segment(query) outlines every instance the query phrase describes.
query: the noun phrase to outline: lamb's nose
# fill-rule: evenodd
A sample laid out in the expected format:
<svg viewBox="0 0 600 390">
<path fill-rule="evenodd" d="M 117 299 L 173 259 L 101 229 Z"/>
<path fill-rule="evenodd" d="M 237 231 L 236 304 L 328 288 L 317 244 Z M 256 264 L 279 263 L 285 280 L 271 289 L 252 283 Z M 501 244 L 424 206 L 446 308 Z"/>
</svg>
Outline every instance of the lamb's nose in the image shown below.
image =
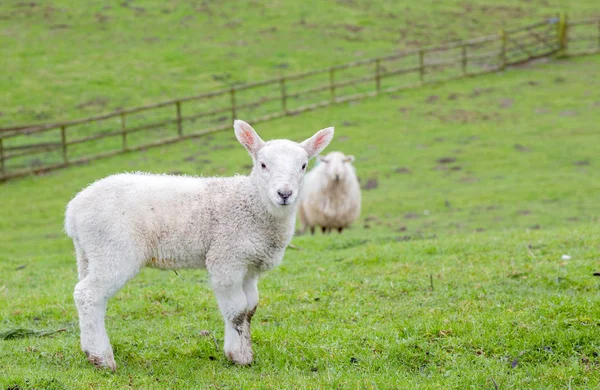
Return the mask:
<svg viewBox="0 0 600 390">
<path fill-rule="evenodd" d="M 285 201 L 286 200 L 292 195 L 293 191 L 291 190 L 278 190 L 278 193 L 281 198 Z"/>
<path fill-rule="evenodd" d="M 340 177 L 339 175 L 336 175 L 335 178 L 336 181 L 339 181 Z"/>
</svg>

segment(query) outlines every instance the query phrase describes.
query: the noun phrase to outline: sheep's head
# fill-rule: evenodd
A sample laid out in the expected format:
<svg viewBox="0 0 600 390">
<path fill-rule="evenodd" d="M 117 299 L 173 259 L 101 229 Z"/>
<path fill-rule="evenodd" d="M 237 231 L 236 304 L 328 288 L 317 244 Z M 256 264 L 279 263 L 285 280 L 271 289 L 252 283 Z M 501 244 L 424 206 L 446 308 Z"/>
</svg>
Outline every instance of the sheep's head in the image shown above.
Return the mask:
<svg viewBox="0 0 600 390">
<path fill-rule="evenodd" d="M 235 120 L 234 127 L 236 136 L 240 143 L 245 146 L 253 159 L 254 165 L 251 175 L 262 197 L 270 206 L 273 211 L 295 205 L 300 191 L 308 162 L 325 148 L 333 138 L 335 128 L 331 127 L 319 131 L 310 138 L 301 143 L 297 143 L 289 140 L 275 140 L 264 142 L 249 124 L 240 120 Z"/>
<path fill-rule="evenodd" d="M 320 156 L 318 158 L 319 162 L 323 165 L 320 169 L 324 172 L 330 182 L 339 182 L 344 181 L 349 172 L 352 168 L 351 164 L 354 160 L 354 156 L 350 155 L 346 155 L 341 152 L 330 152 L 326 157 Z"/>
</svg>

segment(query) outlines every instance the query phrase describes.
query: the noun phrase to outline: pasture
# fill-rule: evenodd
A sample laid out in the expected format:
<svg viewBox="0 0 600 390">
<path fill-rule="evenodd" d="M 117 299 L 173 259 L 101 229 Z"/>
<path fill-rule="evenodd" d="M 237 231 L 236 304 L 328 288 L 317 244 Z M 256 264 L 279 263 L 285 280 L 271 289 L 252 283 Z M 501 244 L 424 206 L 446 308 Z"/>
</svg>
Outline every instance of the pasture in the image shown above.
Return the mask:
<svg viewBox="0 0 600 390">
<path fill-rule="evenodd" d="M 118 171 L 146 171 L 209 176 L 247 173 L 252 161 L 231 131 L 0 184 L 0 333 L 13 329 L 63 330 L 50 336 L 0 340 L 0 389 L 141 388 L 548 388 L 600 388 L 600 279 L 592 275 L 600 269 L 600 175 L 598 169 L 600 93 L 600 56 L 563 60 L 542 61 L 503 72 L 345 104 L 256 125 L 264 139 L 283 138 L 302 140 L 324 126 L 336 126 L 336 136 L 327 151 L 340 150 L 356 156 L 355 165 L 363 187 L 363 212 L 359 222 L 341 235 L 296 236 L 291 242 L 301 250 L 288 249 L 283 264 L 260 279 L 261 298 L 253 326 L 254 363 L 249 367 L 232 366 L 222 354 L 223 323 L 203 270 L 162 271 L 147 269 L 125 286 L 109 303 L 107 325 L 119 371 L 95 370 L 79 349 L 77 317 L 72 295 L 77 276 L 72 244 L 62 231 L 64 206 L 86 184 Z M 494 14 L 491 1 L 422 3 L 404 12 L 391 2 L 370 6 L 361 2 L 343 2 L 314 12 L 315 3 L 302 2 L 284 12 L 281 5 L 219 8 L 208 2 L 193 5 L 200 15 L 182 22 L 190 12 L 184 7 L 138 7 L 133 1 L 105 10 L 86 9 L 64 0 L 53 7 L 60 10 L 72 5 L 70 22 L 64 21 L 65 13 L 12 2 L 1 10 L 8 25 L 1 40 L 16 38 L 17 46 L 0 45 L 12 76 L 0 83 L 10 93 L 0 96 L 2 124 L 77 117 L 123 106 L 152 102 L 165 96 L 192 94 L 199 83 L 218 87 L 230 82 L 212 76 L 229 74 L 239 82 L 268 77 L 271 73 L 305 70 L 317 63 L 343 61 L 410 43 L 387 29 L 407 25 L 407 36 L 434 42 L 449 38 L 448 30 L 465 39 L 470 29 L 493 33 L 502 18 L 519 12 L 507 3 Z M 582 15 L 592 13 L 593 2 L 518 2 L 523 19 L 551 15 L 557 7 Z M 32 37 L 51 30 L 63 56 L 42 54 L 51 42 L 42 38 L 37 49 L 26 45 Z M 363 29 L 339 28 L 330 21 L 342 17 Z M 235 20 L 243 26 L 253 26 L 241 46 Z M 214 38 L 192 42 L 193 35 L 212 33 Z M 196 73 L 182 77 L 190 68 L 189 60 L 198 66 Z M 284 43 L 293 36 L 303 46 L 293 47 Z M 114 81 L 113 74 L 130 74 L 131 79 Z M 157 21 L 154 29 L 144 26 L 150 15 Z M 86 17 L 95 18 L 97 25 L 76 22 Z M 76 41 L 82 57 L 72 61 Z M 123 32 L 127 39 L 117 40 L 113 29 Z M 25 21 L 32 27 L 21 31 L 15 27 Z M 214 27 L 233 23 L 217 35 Z M 387 13 L 397 14 L 397 19 L 378 18 Z M 106 103 L 75 107 L 85 101 Z M 95 59 L 92 51 L 110 53 Z M 193 55 L 209 55 L 199 62 Z M 191 50 L 181 57 L 182 46 Z M 130 62 L 117 61 L 127 54 Z"/>
</svg>

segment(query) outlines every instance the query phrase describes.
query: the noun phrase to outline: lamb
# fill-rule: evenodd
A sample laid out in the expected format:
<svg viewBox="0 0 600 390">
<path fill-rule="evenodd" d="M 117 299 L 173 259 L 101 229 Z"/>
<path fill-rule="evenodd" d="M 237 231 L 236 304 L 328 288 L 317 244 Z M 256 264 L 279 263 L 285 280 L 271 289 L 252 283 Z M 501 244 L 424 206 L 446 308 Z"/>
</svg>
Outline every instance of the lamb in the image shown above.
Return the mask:
<svg viewBox="0 0 600 390">
<path fill-rule="evenodd" d="M 306 175 L 302 199 L 300 205 L 298 214 L 302 225 L 302 233 L 306 232 L 308 227 L 313 235 L 316 226 L 321 226 L 323 233 L 336 229 L 340 233 L 359 217 L 361 206 L 361 195 L 359 183 L 352 164 L 354 157 L 345 155 L 341 152 L 331 152 L 325 157 L 318 157 L 319 164 Z"/>
<path fill-rule="evenodd" d="M 79 280 L 74 290 L 74 297 L 79 316 L 81 346 L 89 361 L 98 367 L 116 368 L 113 351 L 105 327 L 105 316 L 108 299 L 145 266 L 167 269 L 206 268 L 225 323 L 224 352 L 231 361 L 240 365 L 250 364 L 253 359 L 250 324 L 257 307 L 259 296 L 257 284 L 259 275 L 279 264 L 293 235 L 299 197 L 308 161 L 324 149 L 334 137 L 334 127 L 323 129 L 302 143 L 285 140 L 263 141 L 248 123 L 237 119 L 234 123 L 235 136 L 251 155 L 254 164 L 250 175 L 221 178 L 188 177 L 139 173 L 113 175 L 97 181 L 81 191 L 67 205 L 64 230 L 74 242 Z"/>
</svg>

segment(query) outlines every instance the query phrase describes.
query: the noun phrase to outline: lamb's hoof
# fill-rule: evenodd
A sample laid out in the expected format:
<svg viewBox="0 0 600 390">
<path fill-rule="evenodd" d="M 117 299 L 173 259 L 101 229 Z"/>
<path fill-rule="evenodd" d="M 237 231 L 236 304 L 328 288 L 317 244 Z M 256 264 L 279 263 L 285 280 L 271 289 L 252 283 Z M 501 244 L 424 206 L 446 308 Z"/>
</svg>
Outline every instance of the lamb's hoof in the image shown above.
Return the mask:
<svg viewBox="0 0 600 390">
<path fill-rule="evenodd" d="M 84 351 L 89 362 L 93 364 L 96 368 L 100 369 L 105 368 L 109 368 L 112 372 L 116 372 L 116 363 L 113 357 L 104 358 L 99 356 L 93 355 L 86 351 Z"/>
<path fill-rule="evenodd" d="M 252 352 L 227 352 L 226 355 L 227 356 L 229 360 L 238 365 L 244 366 L 249 365 L 251 364 L 253 360 L 253 356 Z"/>
</svg>

